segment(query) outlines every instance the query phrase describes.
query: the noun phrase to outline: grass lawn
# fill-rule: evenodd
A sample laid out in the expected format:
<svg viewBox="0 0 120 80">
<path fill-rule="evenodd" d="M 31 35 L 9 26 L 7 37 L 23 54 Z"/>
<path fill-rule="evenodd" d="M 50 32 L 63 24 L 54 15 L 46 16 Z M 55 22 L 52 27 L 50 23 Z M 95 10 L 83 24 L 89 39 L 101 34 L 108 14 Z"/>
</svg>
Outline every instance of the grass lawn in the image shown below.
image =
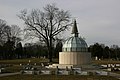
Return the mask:
<svg viewBox="0 0 120 80">
<path fill-rule="evenodd" d="M 13 65 L 17 64 L 17 65 L 22 64 L 26 64 L 30 61 L 28 60 L 32 61 L 30 62 L 31 64 L 38 63 L 38 64 L 42 62 L 49 62 L 49 60 L 48 59 L 40 58 L 28 58 L 26 59 L 22 59 L 8 60 L 0 60 L 0 64 L 15 64 Z M 106 60 L 93 60 L 92 63 L 97 64 L 109 64 L 107 63 L 112 64 L 120 64 L 120 61 Z M 58 59 L 53 59 L 53 63 L 58 63 Z"/>
<path fill-rule="evenodd" d="M 14 76 L 2 77 L 0 77 L 0 80 L 118 80 L 114 78 L 109 76 L 85 76 L 75 75 L 63 76 L 49 75 L 18 75 Z M 13 65 L 5 68 L 6 72 L 18 72 L 23 68 L 18 64 L 26 64 L 30 61 L 28 60 L 32 61 L 30 63 L 32 64 L 37 63 L 37 65 L 40 65 L 41 61 L 42 63 L 46 63 L 50 61 L 48 59 L 40 58 L 29 58 L 27 59 L 22 59 L 8 60 L 0 60 L 0 64 L 9 64 Z M 103 64 L 107 64 L 109 63 L 114 64 L 118 63 L 116 64 L 120 64 L 120 61 L 103 60 L 98 61 L 100 60 L 96 61 L 92 61 L 93 64 L 98 64 L 98 65 Z M 53 61 L 55 61 L 52 63 L 58 63 L 58 59 L 54 59 Z M 120 71 L 116 72 L 120 74 Z"/>
<path fill-rule="evenodd" d="M 22 67 L 22 66 L 19 65 L 21 64 L 25 64 L 25 65 L 29 63 L 29 59 L 30 60 L 30 64 L 34 65 L 35 62 L 37 65 L 41 65 L 41 63 L 44 63 L 46 66 L 49 61 L 48 59 L 40 58 L 28 58 L 26 59 L 22 59 L 8 60 L 0 60 L 0 64 L 8 64 L 12 66 L 8 66 L 4 68 L 6 69 L 2 72 L 17 72 L 21 71 Z M 58 62 L 58 59 L 53 59 L 54 63 Z"/>
<path fill-rule="evenodd" d="M 30 61 L 29 60 L 31 61 L 30 64 L 38 63 L 36 64 L 39 65 L 42 63 L 46 63 L 50 61 L 48 59 L 40 58 L 28 58 L 26 59 L 22 59 L 8 60 L 0 60 L 0 64 L 10 64 L 13 66 L 7 67 L 6 66 L 6 71 L 9 72 L 17 72 L 21 70 L 23 68 L 19 65 L 22 64 L 26 64 Z M 110 63 L 115 64 L 116 63 L 120 64 L 120 61 L 104 60 L 98 60 L 96 61 L 92 61 L 93 64 L 98 64 L 98 65 L 102 64 L 106 64 Z M 53 59 L 54 62 L 52 63 L 58 63 L 58 59 Z M 119 73 L 119 72 L 118 71 L 118 73 Z"/>
<path fill-rule="evenodd" d="M 107 60 L 96 60 L 92 61 L 92 63 L 96 64 L 100 64 L 98 65 L 103 64 L 120 64 L 120 61 Z"/>
<path fill-rule="evenodd" d="M 31 64 L 43 62 L 48 62 L 49 60 L 48 59 L 40 58 L 28 58 L 26 59 L 20 59 L 8 60 L 0 60 L 0 64 L 12 64 L 17 65 L 22 64 L 26 64 L 30 61 L 28 60 L 32 61 L 30 62 Z"/>
<path fill-rule="evenodd" d="M 11 73 L 16 72 L 20 72 L 22 70 L 22 66 L 16 65 L 12 65 L 14 66 L 6 67 L 4 71 L 9 73 L 10 72 Z"/>
<path fill-rule="evenodd" d="M 55 75 L 18 75 L 14 76 L 2 77 L 0 77 L 0 80 L 119 80 L 109 76 L 87 76 L 73 75 L 68 75 L 64 76 L 66 75 L 62 76 L 64 75 L 60 76 L 59 74 L 59 76 Z"/>
</svg>

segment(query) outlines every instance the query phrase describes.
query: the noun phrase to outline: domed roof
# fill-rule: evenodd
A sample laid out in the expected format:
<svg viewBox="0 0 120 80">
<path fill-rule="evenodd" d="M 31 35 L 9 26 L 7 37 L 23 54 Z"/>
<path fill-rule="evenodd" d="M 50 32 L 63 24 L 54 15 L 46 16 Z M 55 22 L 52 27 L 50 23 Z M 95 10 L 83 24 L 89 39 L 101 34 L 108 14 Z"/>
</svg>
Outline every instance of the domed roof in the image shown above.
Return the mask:
<svg viewBox="0 0 120 80">
<path fill-rule="evenodd" d="M 71 51 L 78 52 L 87 52 L 88 51 L 88 47 L 86 42 L 85 41 L 85 40 L 80 37 L 78 37 L 78 32 L 76 24 L 76 21 L 74 21 L 74 26 L 73 24 L 72 32 L 73 36 L 67 39 L 63 45 L 62 51 L 63 50 L 64 51 L 68 51 L 73 52 Z"/>
</svg>

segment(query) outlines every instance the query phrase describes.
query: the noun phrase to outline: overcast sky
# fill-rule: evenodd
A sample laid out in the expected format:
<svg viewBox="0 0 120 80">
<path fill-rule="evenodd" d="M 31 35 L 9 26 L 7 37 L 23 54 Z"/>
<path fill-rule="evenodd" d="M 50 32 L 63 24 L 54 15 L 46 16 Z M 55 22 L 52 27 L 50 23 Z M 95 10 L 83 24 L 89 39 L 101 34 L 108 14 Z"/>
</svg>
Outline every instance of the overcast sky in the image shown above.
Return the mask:
<svg viewBox="0 0 120 80">
<path fill-rule="evenodd" d="M 69 10 L 73 18 L 76 18 L 78 24 L 77 24 L 79 31 L 80 36 L 85 37 L 88 44 L 88 45 L 93 44 L 97 42 L 105 44 L 109 46 L 115 44 L 120 46 L 120 0 L 0 0 L 0 19 L 6 20 L 7 21 L 9 25 L 14 24 L 18 25 L 22 28 L 23 27 L 23 23 L 16 15 L 20 13 L 21 10 L 26 9 L 41 9 L 47 4 L 49 4 L 56 3 L 57 7 L 61 8 L 59 9 Z"/>
</svg>

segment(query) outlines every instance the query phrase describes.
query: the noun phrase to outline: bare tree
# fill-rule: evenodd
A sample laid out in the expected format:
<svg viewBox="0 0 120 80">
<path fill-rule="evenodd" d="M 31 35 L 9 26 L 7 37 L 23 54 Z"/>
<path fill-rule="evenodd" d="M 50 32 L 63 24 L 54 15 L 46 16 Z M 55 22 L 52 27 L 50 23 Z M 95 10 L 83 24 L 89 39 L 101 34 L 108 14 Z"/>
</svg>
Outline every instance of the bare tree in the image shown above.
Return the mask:
<svg viewBox="0 0 120 80">
<path fill-rule="evenodd" d="M 21 30 L 19 26 L 15 25 L 10 25 L 12 26 L 8 26 L 8 29 L 7 27 L 5 35 L 6 37 L 6 41 L 4 45 L 5 55 L 5 59 L 12 59 L 16 57 L 16 56 L 14 55 L 19 53 L 15 53 L 15 49 L 17 48 L 17 43 L 18 45 L 21 40 L 20 36 L 21 32 Z"/>
<path fill-rule="evenodd" d="M 22 31 L 20 27 L 16 25 L 11 25 L 10 35 L 9 35 L 11 39 L 15 42 L 15 46 L 16 45 L 23 39 L 21 39 Z"/>
<path fill-rule="evenodd" d="M 2 45 L 3 47 L 3 45 L 7 40 L 7 33 L 10 29 L 10 27 L 6 24 L 6 20 L 5 22 L 4 20 L 0 19 L 0 45 Z"/>
<path fill-rule="evenodd" d="M 19 26 L 15 25 L 10 25 L 12 26 L 7 26 L 7 28 L 5 28 L 5 33 L 4 34 L 6 38 L 6 41 L 10 41 L 14 42 L 15 45 L 19 42 L 21 41 L 21 33 L 22 31 Z"/>
<path fill-rule="evenodd" d="M 54 41 L 56 36 L 67 29 L 68 29 L 68 28 L 71 24 L 69 23 L 70 19 L 70 13 L 67 11 L 61 10 L 58 8 L 53 4 L 51 5 L 52 4 L 47 4 L 49 5 L 45 5 L 47 6 L 43 8 L 43 11 L 41 11 L 38 9 L 33 9 L 30 13 L 25 10 L 21 11 L 21 14 L 18 15 L 20 19 L 22 19 L 26 25 L 25 29 L 26 33 L 32 36 L 38 37 L 41 41 L 44 41 L 48 49 L 49 59 L 51 63 L 52 61 L 52 53 L 53 41 Z"/>
<path fill-rule="evenodd" d="M 1 59 L 7 59 L 12 56 L 13 58 L 14 54 L 13 55 L 16 46 L 21 39 L 20 40 L 21 28 L 20 30 L 19 26 L 15 25 L 10 25 L 12 26 L 7 25 L 6 21 L 5 21 L 1 19 L 0 20 L 0 54 L 1 52 L 0 56 L 1 54 Z"/>
</svg>

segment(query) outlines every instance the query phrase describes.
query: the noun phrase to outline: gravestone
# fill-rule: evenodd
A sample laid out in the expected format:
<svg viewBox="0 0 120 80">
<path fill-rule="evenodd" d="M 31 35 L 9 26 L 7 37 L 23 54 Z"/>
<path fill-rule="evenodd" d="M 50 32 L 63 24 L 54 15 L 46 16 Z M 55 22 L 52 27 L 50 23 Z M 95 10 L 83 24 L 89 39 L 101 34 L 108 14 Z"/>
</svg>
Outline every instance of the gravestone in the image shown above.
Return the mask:
<svg viewBox="0 0 120 80">
<path fill-rule="evenodd" d="M 98 60 L 98 57 L 96 55 L 95 60 Z"/>
<path fill-rule="evenodd" d="M 2 69 L 0 69 L 0 73 L 2 73 Z"/>
<path fill-rule="evenodd" d="M 45 75 L 50 74 L 51 74 L 50 70 L 41 70 L 41 74 L 47 74 Z"/>
</svg>

